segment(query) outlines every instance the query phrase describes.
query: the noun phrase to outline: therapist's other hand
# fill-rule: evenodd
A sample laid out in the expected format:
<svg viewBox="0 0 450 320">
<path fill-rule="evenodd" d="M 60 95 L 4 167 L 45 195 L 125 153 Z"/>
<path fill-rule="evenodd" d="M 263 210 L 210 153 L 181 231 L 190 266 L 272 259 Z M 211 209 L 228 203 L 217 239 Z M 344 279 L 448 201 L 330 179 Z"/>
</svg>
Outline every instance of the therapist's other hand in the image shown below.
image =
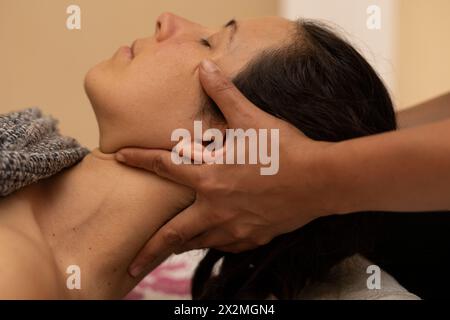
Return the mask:
<svg viewBox="0 0 450 320">
<path fill-rule="evenodd" d="M 164 225 L 149 241 L 136 257 L 129 270 L 131 276 L 137 276 L 156 258 L 165 254 L 203 248 L 215 248 L 223 251 L 236 253 L 252 249 L 266 244 L 279 235 L 291 232 L 319 217 L 333 212 L 328 206 L 332 203 L 331 194 L 326 193 L 324 174 L 319 169 L 329 144 L 308 139 L 295 127 L 262 111 L 243 96 L 228 78 L 224 76 L 214 63 L 205 60 L 200 67 L 200 79 L 206 92 L 218 105 L 225 117 L 229 128 L 256 129 L 279 129 L 280 138 L 279 169 L 278 174 L 271 176 L 261 176 L 259 165 L 223 165 L 215 164 L 193 165 L 175 165 L 171 159 L 171 152 L 159 150 L 129 149 L 121 150 L 117 155 L 117 160 L 128 165 L 148 170 L 160 176 L 190 187 L 196 190 L 196 200 L 193 205 L 186 209 Z"/>
</svg>

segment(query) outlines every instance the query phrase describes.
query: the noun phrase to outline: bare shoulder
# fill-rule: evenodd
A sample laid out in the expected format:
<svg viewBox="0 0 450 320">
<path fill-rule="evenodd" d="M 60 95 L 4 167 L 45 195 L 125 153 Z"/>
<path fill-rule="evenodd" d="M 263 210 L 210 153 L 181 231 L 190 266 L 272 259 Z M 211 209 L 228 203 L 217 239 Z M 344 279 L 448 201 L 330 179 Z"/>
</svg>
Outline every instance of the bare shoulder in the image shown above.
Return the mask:
<svg viewBox="0 0 450 320">
<path fill-rule="evenodd" d="M 58 275 L 56 268 L 49 255 L 46 251 L 31 239 L 24 234 L 11 228 L 0 225 L 0 299 L 56 299 L 61 298 L 58 280 Z"/>
</svg>

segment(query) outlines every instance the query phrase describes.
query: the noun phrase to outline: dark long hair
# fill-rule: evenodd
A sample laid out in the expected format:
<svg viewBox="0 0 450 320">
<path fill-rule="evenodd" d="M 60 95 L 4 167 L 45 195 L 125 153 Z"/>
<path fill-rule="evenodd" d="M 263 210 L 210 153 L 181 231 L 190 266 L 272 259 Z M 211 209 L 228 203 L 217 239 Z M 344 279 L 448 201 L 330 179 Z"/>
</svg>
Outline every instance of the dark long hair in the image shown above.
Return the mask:
<svg viewBox="0 0 450 320">
<path fill-rule="evenodd" d="M 450 225 L 449 213 L 400 213 L 366 212 L 340 216 L 332 216 L 319 219 L 291 233 L 277 237 L 268 244 L 254 250 L 237 254 L 226 253 L 210 249 L 196 270 L 192 284 L 193 299 L 265 299 L 271 294 L 280 299 L 295 299 L 308 282 L 318 281 L 334 266 L 346 258 L 359 253 L 390 273 L 406 288 L 424 298 L 442 297 L 447 288 L 435 285 L 449 280 L 438 278 L 437 270 L 444 270 L 450 251 L 450 239 L 447 235 Z M 389 93 L 377 74 L 365 59 L 347 42 L 326 26 L 317 22 L 301 20 L 291 43 L 281 48 L 264 51 L 250 63 L 233 81 L 248 99 L 263 110 L 294 125 L 309 137 L 315 140 L 335 142 L 396 130 L 396 120 L 393 106 Z M 213 274 L 213 267 L 223 258 L 218 274 Z M 213 101 L 208 100 L 214 110 L 218 110 Z"/>
</svg>

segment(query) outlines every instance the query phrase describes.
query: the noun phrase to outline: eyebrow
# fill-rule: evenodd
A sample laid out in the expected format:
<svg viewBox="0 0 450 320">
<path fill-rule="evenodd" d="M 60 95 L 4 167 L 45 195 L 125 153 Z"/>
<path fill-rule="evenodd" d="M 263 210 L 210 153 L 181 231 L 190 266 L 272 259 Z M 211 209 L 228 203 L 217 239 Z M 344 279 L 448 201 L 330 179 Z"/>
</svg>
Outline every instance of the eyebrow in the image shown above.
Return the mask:
<svg viewBox="0 0 450 320">
<path fill-rule="evenodd" d="M 234 37 L 238 30 L 238 24 L 236 20 L 234 19 L 232 19 L 224 25 L 223 28 L 231 28 L 231 32 L 229 40 L 229 44 L 231 44 L 234 39 Z"/>
</svg>

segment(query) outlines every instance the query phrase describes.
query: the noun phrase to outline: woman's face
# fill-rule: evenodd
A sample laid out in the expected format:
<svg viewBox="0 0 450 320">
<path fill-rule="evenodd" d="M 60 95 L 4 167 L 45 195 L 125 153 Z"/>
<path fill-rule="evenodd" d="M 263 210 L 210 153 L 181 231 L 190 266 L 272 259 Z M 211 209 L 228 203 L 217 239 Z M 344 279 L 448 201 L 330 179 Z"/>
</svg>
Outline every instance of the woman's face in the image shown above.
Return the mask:
<svg viewBox="0 0 450 320">
<path fill-rule="evenodd" d="M 129 47 L 121 47 L 112 58 L 101 63 L 90 70 L 85 79 L 85 89 L 94 109 L 100 127 L 100 149 L 106 153 L 113 153 L 124 147 L 137 147 L 171 149 L 177 142 L 171 142 L 171 134 L 175 129 L 184 128 L 193 131 L 193 122 L 200 119 L 199 114 L 201 103 L 205 97 L 198 76 L 200 62 L 206 58 L 215 61 L 227 76 L 233 77 L 254 57 L 264 49 L 280 46 L 289 39 L 294 26 L 292 21 L 276 17 L 271 17 L 229 22 L 226 27 L 208 28 L 166 12 L 157 19 L 156 34 L 151 37 L 136 40 L 131 51 Z M 204 119 L 204 130 L 208 129 L 208 120 Z"/>
</svg>

